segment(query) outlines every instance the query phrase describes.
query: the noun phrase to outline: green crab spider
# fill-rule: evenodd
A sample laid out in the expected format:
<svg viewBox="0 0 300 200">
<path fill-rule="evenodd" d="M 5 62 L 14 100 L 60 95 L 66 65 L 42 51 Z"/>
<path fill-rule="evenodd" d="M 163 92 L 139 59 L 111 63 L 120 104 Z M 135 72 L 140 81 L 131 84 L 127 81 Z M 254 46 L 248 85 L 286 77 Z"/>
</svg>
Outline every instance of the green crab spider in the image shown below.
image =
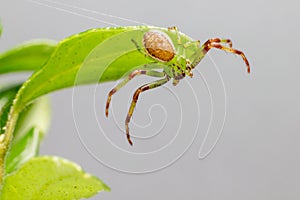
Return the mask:
<svg viewBox="0 0 300 200">
<path fill-rule="evenodd" d="M 200 40 L 183 43 L 176 27 L 172 27 L 167 30 L 170 31 L 174 31 L 176 35 L 177 48 L 175 48 L 171 39 L 166 33 L 160 30 L 151 29 L 144 34 L 142 43 L 144 47 L 140 47 L 133 38 L 132 41 L 140 53 L 147 57 L 151 57 L 154 64 L 162 65 L 156 69 L 152 68 L 139 69 L 133 71 L 121 82 L 109 92 L 107 99 L 105 113 L 108 118 L 108 111 L 112 96 L 120 89 L 136 76 L 141 75 L 145 75 L 153 77 L 162 78 L 160 79 L 146 84 L 138 88 L 134 93 L 131 104 L 129 108 L 125 122 L 126 133 L 127 139 L 130 145 L 134 145 L 130 137 L 129 128 L 129 124 L 135 107 L 140 94 L 145 91 L 156 88 L 163 85 L 172 79 L 175 87 L 179 82 L 182 79 L 186 76 L 193 77 L 192 69 L 194 69 L 209 51 L 214 48 L 218 49 L 238 55 L 242 57 L 247 67 L 247 72 L 250 73 L 250 66 L 246 57 L 242 51 L 232 48 L 232 43 L 230 39 L 213 38 L 208 40 L 200 47 Z M 196 45 L 197 47 L 192 56 L 186 58 L 186 49 L 191 45 Z M 163 68 L 162 72 L 155 70 Z"/>
</svg>

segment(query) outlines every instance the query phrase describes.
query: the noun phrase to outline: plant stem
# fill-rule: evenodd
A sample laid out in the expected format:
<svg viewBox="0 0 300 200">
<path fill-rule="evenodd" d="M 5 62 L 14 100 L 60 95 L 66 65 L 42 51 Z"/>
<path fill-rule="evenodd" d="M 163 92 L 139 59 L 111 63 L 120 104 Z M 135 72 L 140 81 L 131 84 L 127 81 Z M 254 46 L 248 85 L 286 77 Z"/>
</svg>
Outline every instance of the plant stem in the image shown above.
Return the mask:
<svg viewBox="0 0 300 200">
<path fill-rule="evenodd" d="M 2 187 L 4 177 L 5 175 L 5 158 L 9 149 L 10 144 L 13 134 L 14 129 L 18 116 L 18 114 L 13 114 L 12 115 L 14 109 L 11 109 L 10 113 L 12 114 L 9 117 L 10 118 L 7 123 L 5 128 L 6 128 L 5 132 L 2 136 L 1 134 L 0 143 L 0 184 Z"/>
</svg>

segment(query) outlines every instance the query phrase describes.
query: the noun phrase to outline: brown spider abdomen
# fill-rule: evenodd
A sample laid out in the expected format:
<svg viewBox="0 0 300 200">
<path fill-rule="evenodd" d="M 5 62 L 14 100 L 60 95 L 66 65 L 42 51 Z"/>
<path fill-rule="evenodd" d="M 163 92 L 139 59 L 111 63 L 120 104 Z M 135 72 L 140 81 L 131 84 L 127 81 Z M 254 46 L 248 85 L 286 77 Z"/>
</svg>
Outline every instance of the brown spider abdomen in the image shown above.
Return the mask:
<svg viewBox="0 0 300 200">
<path fill-rule="evenodd" d="M 161 31 L 155 30 L 151 30 L 144 34 L 143 41 L 144 48 L 145 48 L 147 53 L 153 58 L 163 62 L 167 62 L 171 60 L 172 60 L 175 55 L 175 50 L 172 42 L 168 35 Z"/>
</svg>

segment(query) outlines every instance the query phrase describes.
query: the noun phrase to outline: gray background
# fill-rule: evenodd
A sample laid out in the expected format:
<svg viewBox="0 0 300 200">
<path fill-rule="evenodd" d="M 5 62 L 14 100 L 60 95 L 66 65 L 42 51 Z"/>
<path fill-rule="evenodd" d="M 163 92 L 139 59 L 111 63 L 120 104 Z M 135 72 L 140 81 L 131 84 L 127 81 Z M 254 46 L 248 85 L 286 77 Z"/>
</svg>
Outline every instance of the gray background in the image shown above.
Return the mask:
<svg viewBox="0 0 300 200">
<path fill-rule="evenodd" d="M 171 96 L 175 94 L 181 96 L 180 102 L 183 110 L 193 110 L 193 103 L 188 103 L 191 88 L 198 90 L 199 102 L 202 114 L 197 138 L 186 153 L 171 166 L 153 173 L 136 175 L 119 172 L 103 165 L 85 149 L 76 132 L 72 107 L 72 89 L 63 90 L 52 94 L 53 118 L 50 132 L 42 146 L 41 154 L 58 155 L 78 163 L 87 171 L 98 176 L 112 188 L 112 192 L 99 194 L 95 199 L 205 199 L 209 200 L 226 199 L 291 199 L 295 200 L 300 198 L 299 186 L 300 152 L 300 134 L 299 115 L 300 111 L 299 68 L 300 63 L 298 59 L 300 30 L 299 26 L 300 18 L 298 1 L 236 1 L 232 0 L 222 1 L 161 1 L 157 0 L 147 1 L 95 1 L 60 1 L 85 8 L 120 16 L 163 27 L 176 25 L 182 32 L 202 41 L 212 37 L 230 37 L 237 48 L 244 50 L 250 61 L 253 71 L 249 77 L 246 73 L 244 65 L 239 57 L 215 50 L 209 53 L 220 69 L 225 84 L 228 98 L 226 123 L 221 139 L 212 153 L 204 160 L 198 160 L 199 148 L 203 139 L 210 112 L 207 108 L 209 99 L 201 78 L 196 74 L 193 80 L 184 81 L 176 88 L 170 84 L 165 88 L 142 94 L 134 117 L 136 124 L 151 125 L 145 128 L 145 135 L 161 125 L 162 107 L 168 108 L 167 125 L 159 135 L 167 135 L 178 123 L 178 117 L 181 113 L 177 103 Z M 90 19 L 81 17 L 23 0 L 0 1 L 0 13 L 4 29 L 3 35 L 0 41 L 0 50 L 5 50 L 24 41 L 35 38 L 46 38 L 58 40 L 87 29 L 109 25 Z M 154 145 L 166 143 L 166 137 L 155 141 L 134 139 L 135 147 L 129 148 L 122 134 L 116 134 L 116 124 L 120 124 L 122 129 L 128 104 L 134 88 L 151 79 L 142 76 L 113 98 L 112 106 L 117 122 L 110 118 L 104 121 L 103 110 L 106 94 L 116 83 L 101 84 L 97 89 L 96 101 L 100 102 L 96 106 L 101 126 L 107 134 L 116 135 L 117 144 L 132 151 L 145 151 L 158 148 Z M 199 66 L 201 73 L 208 81 L 215 95 L 213 99 L 217 109 L 223 105 L 222 89 L 211 60 L 207 56 Z M 77 88 L 76 102 L 81 102 L 82 105 L 75 104 L 75 115 L 91 112 L 89 96 L 85 96 L 85 89 L 91 90 L 96 88 L 91 86 Z M 93 14 L 89 15 L 93 17 L 121 25 L 135 25 L 137 24 Z M 131 133 L 143 134 L 143 129 L 131 124 Z M 147 111 L 153 103 L 162 105 L 151 110 L 152 126 Z M 216 127 L 224 113 L 216 111 Z M 194 128 L 187 128 L 180 135 L 195 132 Z M 119 169 L 129 160 L 120 157 Z M 86 136 L 99 130 L 98 126 L 87 131 Z M 168 158 L 165 154 L 155 160 L 154 164 Z M 93 120 L 87 118 L 78 122 L 83 124 Z M 216 137 L 212 132 L 209 140 L 214 141 Z M 139 163 L 130 163 L 138 169 Z M 168 87 L 171 91 L 170 96 L 166 95 Z M 99 144 L 100 149 L 109 156 Z M 86 133 L 79 132 L 81 136 Z M 15 79 L 16 75 L 9 78 Z"/>
</svg>

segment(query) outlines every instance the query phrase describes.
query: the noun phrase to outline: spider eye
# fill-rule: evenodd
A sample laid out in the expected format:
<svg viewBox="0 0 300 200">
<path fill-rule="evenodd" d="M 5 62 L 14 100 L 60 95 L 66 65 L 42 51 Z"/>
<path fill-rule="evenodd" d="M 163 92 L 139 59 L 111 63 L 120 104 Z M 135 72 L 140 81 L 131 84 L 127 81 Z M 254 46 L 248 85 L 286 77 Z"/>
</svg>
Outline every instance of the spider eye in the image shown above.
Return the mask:
<svg viewBox="0 0 300 200">
<path fill-rule="evenodd" d="M 148 55 L 157 60 L 164 62 L 168 62 L 168 61 L 172 60 L 175 55 L 175 49 L 173 44 L 169 36 L 165 33 L 161 31 L 155 30 L 150 30 L 144 34 L 143 40 L 143 44 L 146 51 Z"/>
</svg>

